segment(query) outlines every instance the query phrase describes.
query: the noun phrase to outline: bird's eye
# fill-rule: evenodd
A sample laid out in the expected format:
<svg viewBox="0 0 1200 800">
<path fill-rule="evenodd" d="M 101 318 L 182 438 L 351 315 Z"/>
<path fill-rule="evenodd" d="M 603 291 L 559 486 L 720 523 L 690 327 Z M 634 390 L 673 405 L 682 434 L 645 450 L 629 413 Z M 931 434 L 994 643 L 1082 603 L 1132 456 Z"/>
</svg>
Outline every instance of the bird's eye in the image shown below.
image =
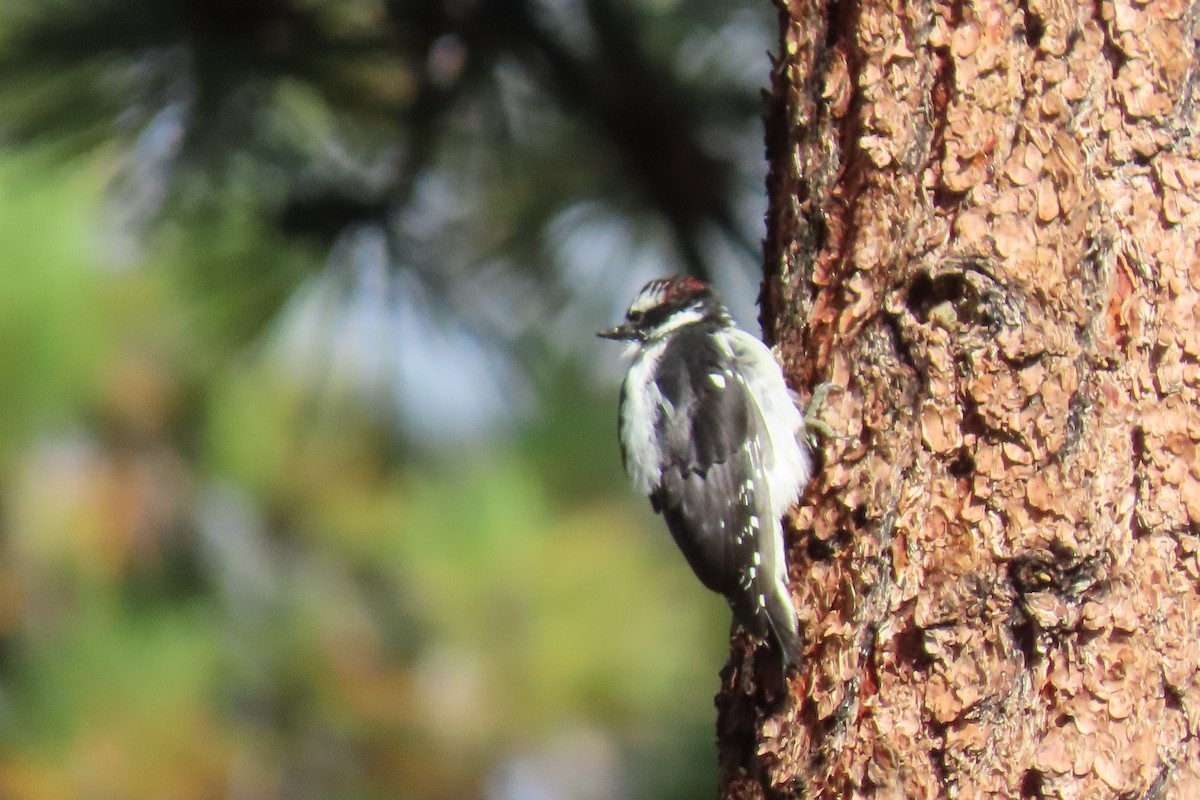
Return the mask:
<svg viewBox="0 0 1200 800">
<path fill-rule="evenodd" d="M 644 312 L 640 310 L 630 310 L 627 314 L 627 320 L 631 323 L 638 324 L 642 322 L 644 318 Z"/>
</svg>

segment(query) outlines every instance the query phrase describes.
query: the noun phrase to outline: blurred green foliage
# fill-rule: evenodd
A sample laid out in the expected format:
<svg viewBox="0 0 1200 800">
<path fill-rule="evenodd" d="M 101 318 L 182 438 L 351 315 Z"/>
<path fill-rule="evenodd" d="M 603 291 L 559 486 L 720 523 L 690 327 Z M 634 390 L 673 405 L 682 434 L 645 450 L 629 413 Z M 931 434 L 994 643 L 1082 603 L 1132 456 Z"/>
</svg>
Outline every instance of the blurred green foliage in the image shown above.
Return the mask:
<svg viewBox="0 0 1200 800">
<path fill-rule="evenodd" d="M 77 223 L 100 186 L 96 173 L 77 175 L 61 169 L 49 174 L 35 168 L 33 159 L 0 163 L 0 191 L 3 195 L 4 213 L 0 215 L 1 260 L 4 278 L 0 283 L 0 371 L 7 377 L 0 398 L 0 447 L 11 448 L 39 427 L 69 420 L 79 409 L 96 374 L 97 363 L 112 332 L 93 301 L 103 282 L 88 260 L 87 231 Z"/>
<path fill-rule="evenodd" d="M 770 4 L 623 0 L 57 0 L 35 4 L 0 0 L 0 627 L 0 798 L 125 800 L 187 798 L 448 798 L 601 800 L 708 797 L 715 783 L 712 698 L 729 612 L 694 580 L 662 526 L 621 475 L 615 429 L 617 355 L 591 338 L 646 277 L 677 271 L 742 280 L 752 296 L 763 207 L 759 87 L 766 79 Z"/>
<path fill-rule="evenodd" d="M 430 459 L 398 443 L 386 419 L 342 398 L 316 403 L 309 387 L 260 344 L 246 349 L 198 324 L 219 318 L 179 281 L 178 259 L 244 262 L 263 245 L 253 224 L 224 219 L 210 230 L 163 238 L 132 262 L 117 257 L 101 191 L 111 167 L 105 158 L 60 163 L 10 156 L 0 163 L 0 247 L 6 267 L 0 295 L 6 387 L 0 396 L 3 532 L 0 577 L 0 796 L 19 798 L 169 798 L 518 797 L 554 765 L 588 776 L 595 797 L 692 797 L 709 793 L 715 779 L 711 701 L 726 619 L 721 603 L 698 587 L 655 519 L 625 487 L 614 442 L 612 389 L 593 389 L 577 368 L 565 363 L 541 414 L 511 433 Z M 201 237 L 218 245 L 198 255 Z"/>
</svg>

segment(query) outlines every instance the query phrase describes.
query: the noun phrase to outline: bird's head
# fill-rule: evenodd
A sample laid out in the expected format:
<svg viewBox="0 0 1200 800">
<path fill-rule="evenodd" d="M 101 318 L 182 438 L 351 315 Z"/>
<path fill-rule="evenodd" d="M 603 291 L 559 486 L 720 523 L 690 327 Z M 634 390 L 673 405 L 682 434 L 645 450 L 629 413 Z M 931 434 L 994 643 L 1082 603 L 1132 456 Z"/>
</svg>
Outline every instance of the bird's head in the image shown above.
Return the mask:
<svg viewBox="0 0 1200 800">
<path fill-rule="evenodd" d="M 638 293 L 627 310 L 624 321 L 618 326 L 598 332 L 597 336 L 620 341 L 643 342 L 664 336 L 686 325 L 708 320 L 727 323 L 729 318 L 724 306 L 715 292 L 704 282 L 689 275 L 651 280 Z"/>
</svg>

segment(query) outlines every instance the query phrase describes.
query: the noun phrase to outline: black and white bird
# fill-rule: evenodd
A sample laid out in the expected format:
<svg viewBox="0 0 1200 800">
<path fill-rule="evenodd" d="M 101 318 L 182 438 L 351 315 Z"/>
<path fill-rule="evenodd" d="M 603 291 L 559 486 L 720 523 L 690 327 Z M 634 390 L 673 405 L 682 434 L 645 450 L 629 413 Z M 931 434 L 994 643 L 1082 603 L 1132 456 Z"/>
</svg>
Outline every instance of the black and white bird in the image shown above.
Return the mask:
<svg viewBox="0 0 1200 800">
<path fill-rule="evenodd" d="M 629 368 L 621 388 L 619 425 L 622 459 L 635 487 L 647 493 L 697 577 L 708 588 L 725 596 L 736 622 L 757 639 L 774 642 L 786 665 L 799 662 L 800 648 L 796 614 L 789 596 L 781 520 L 812 474 L 805 420 L 784 380 L 779 364 L 762 341 L 737 327 L 717 295 L 704 283 L 688 276 L 650 281 L 633 300 L 622 324 L 597 335 L 628 343 Z"/>
</svg>

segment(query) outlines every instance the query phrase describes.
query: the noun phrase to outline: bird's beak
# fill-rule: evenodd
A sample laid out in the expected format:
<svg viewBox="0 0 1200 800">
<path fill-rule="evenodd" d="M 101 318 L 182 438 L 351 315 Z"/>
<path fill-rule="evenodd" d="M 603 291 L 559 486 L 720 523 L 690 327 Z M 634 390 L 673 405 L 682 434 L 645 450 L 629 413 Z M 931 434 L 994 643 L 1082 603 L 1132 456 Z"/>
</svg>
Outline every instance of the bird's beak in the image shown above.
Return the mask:
<svg viewBox="0 0 1200 800">
<path fill-rule="evenodd" d="M 599 331 L 596 335 L 599 337 L 619 341 L 630 341 L 638 338 L 637 333 L 624 324 L 612 328 Z"/>
</svg>

